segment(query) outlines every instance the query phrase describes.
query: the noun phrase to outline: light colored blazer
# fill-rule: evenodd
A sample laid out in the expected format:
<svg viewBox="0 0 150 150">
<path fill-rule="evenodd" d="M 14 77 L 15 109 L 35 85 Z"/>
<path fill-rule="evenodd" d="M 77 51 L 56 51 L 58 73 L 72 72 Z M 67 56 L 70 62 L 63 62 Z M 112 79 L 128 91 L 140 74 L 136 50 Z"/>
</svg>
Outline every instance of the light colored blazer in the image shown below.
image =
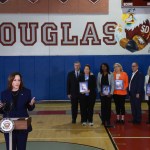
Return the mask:
<svg viewBox="0 0 150 150">
<path fill-rule="evenodd" d="M 146 85 L 148 84 L 149 76 L 150 75 L 146 75 L 145 78 L 145 82 L 144 86 L 145 92 L 145 100 L 149 100 L 149 98 L 146 94 Z"/>
<path fill-rule="evenodd" d="M 114 88 L 114 76 L 112 72 L 111 71 L 109 75 L 108 73 L 108 81 L 111 88 L 111 93 L 113 96 Z M 102 92 L 101 91 L 101 81 L 102 75 L 99 71 L 97 78 L 97 85 L 98 93 Z"/>
</svg>

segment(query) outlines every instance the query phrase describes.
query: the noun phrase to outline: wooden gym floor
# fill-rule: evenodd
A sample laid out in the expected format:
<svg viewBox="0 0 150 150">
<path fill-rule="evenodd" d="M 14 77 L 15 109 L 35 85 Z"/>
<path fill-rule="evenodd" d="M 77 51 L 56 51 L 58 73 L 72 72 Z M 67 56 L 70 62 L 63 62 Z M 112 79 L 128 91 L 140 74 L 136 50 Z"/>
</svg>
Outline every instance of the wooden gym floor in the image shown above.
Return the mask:
<svg viewBox="0 0 150 150">
<path fill-rule="evenodd" d="M 101 125 L 100 117 L 99 119 L 100 104 L 98 101 L 95 106 L 94 122 L 94 126 L 93 127 L 87 126 L 82 126 L 80 122 L 80 113 L 78 116 L 76 125 L 71 123 L 70 103 L 50 103 L 46 104 L 44 103 L 40 104 L 36 104 L 36 109 L 31 113 L 33 130 L 29 135 L 28 141 L 41 142 L 45 141 L 56 142 L 74 143 L 76 144 L 87 145 L 87 146 L 99 149 L 108 150 L 112 150 L 119 149 L 123 150 L 124 149 L 120 147 L 121 142 L 125 145 L 124 141 L 119 141 L 118 143 L 117 139 L 123 139 L 124 135 L 123 134 L 121 138 L 119 138 L 119 136 L 116 137 L 116 133 L 118 135 L 118 131 L 119 132 L 124 134 L 126 128 L 118 127 L 116 125 L 112 128 L 108 129 Z M 112 120 L 113 118 L 112 123 L 113 125 L 115 119 L 113 114 L 114 110 L 114 104 L 112 104 Z M 2 134 L 0 134 L 0 145 L 5 142 Z M 130 106 L 129 103 L 126 103 L 126 110 L 130 110 Z M 143 104 L 142 105 L 143 109 L 147 110 L 147 104 L 145 103 Z M 148 138 L 146 139 L 150 140 L 150 134 L 149 134 L 145 136 Z M 128 126 L 131 128 L 136 128 L 133 126 Z M 133 148 L 131 143 L 131 145 L 127 146 Z M 44 149 L 44 144 L 43 146 L 43 150 L 47 148 Z M 131 134 L 128 136 L 132 136 Z M 125 125 L 126 126 L 127 122 Z M 113 137 L 114 134 L 114 139 Z M 148 150 L 150 149 L 145 149 Z"/>
</svg>

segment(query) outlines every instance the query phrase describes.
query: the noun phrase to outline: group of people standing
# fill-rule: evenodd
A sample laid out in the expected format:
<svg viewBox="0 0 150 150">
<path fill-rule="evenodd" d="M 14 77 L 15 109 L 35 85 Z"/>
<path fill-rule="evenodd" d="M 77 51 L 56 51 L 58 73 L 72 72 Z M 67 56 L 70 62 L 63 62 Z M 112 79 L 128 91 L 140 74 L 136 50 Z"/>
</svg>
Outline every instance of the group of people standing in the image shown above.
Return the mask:
<svg viewBox="0 0 150 150">
<path fill-rule="evenodd" d="M 129 81 L 128 74 L 123 71 L 123 66 L 119 63 L 114 63 L 114 72 L 111 72 L 107 63 L 101 63 L 100 70 L 98 74 L 96 79 L 95 75 L 91 71 L 90 65 L 84 65 L 84 69 L 83 73 L 80 69 L 81 66 L 79 61 L 74 63 L 74 70 L 68 73 L 67 80 L 67 93 L 68 97 L 71 101 L 72 119 L 72 123 L 76 123 L 77 116 L 78 112 L 78 105 L 80 102 L 81 122 L 83 126 L 87 125 L 94 126 L 93 119 L 93 114 L 95 102 L 96 101 L 97 91 L 101 100 L 101 114 L 100 114 L 103 125 L 110 126 L 111 124 L 110 120 L 111 116 L 111 102 L 113 98 L 116 109 L 116 124 L 125 124 L 125 100 L 127 95 L 129 95 L 133 120 L 129 121 L 134 124 L 140 124 L 142 119 L 141 110 L 141 103 L 143 99 L 148 100 L 148 109 L 149 107 L 148 115 L 148 119 L 147 123 L 150 124 L 150 93 L 146 93 L 148 85 L 150 85 L 150 67 L 148 68 L 148 72 L 144 80 L 144 76 L 138 69 L 138 63 L 134 62 L 132 64 L 132 75 Z M 81 84 L 87 82 L 87 89 L 85 91 L 81 91 Z"/>
</svg>

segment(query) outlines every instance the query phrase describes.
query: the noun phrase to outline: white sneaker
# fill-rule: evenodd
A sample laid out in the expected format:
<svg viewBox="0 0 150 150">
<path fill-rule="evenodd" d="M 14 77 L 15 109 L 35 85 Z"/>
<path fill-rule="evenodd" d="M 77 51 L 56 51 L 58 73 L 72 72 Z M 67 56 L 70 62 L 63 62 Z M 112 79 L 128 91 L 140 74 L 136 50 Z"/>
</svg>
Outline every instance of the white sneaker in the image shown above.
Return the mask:
<svg viewBox="0 0 150 150">
<path fill-rule="evenodd" d="M 83 121 L 82 126 L 86 126 L 87 124 L 88 123 L 84 122 Z"/>
<path fill-rule="evenodd" d="M 89 126 L 93 126 L 95 124 L 93 122 L 89 122 Z"/>
</svg>

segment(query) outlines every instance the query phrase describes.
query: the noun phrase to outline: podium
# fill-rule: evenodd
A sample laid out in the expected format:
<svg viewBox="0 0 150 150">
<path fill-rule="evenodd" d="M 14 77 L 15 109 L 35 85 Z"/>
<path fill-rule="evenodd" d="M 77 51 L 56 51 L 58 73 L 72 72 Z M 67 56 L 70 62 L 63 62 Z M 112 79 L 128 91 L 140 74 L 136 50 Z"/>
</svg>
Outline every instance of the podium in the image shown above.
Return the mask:
<svg viewBox="0 0 150 150">
<path fill-rule="evenodd" d="M 27 117 L 29 118 L 6 118 L 0 119 L 0 130 L 4 133 L 9 133 L 9 150 L 12 150 L 12 134 L 13 130 L 27 130 L 28 128 L 31 124 L 31 119 L 32 121 L 31 117 Z"/>
<path fill-rule="evenodd" d="M 12 120 L 13 120 L 15 125 L 14 130 L 27 130 L 28 128 L 31 124 L 31 119 L 32 121 L 31 117 L 27 117 L 29 118 L 18 118 L 17 121 L 15 117 L 15 120 L 13 117 Z"/>
</svg>

